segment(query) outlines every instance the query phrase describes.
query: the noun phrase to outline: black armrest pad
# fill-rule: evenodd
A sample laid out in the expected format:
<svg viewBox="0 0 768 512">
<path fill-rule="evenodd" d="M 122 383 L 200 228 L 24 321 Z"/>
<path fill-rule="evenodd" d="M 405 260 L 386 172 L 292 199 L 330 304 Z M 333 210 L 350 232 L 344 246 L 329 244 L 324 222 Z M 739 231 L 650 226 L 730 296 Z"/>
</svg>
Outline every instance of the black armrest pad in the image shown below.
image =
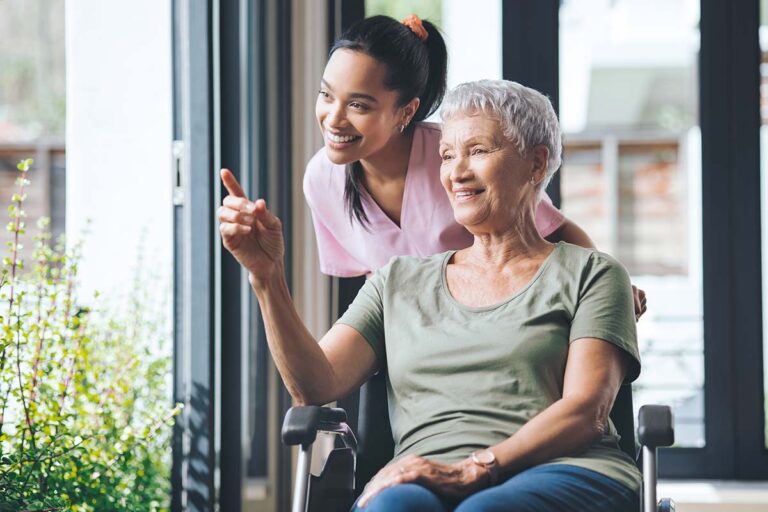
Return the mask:
<svg viewBox="0 0 768 512">
<path fill-rule="evenodd" d="M 285 416 L 282 429 L 282 439 L 284 444 L 289 445 L 307 445 L 314 442 L 318 430 L 322 430 L 346 421 L 347 418 L 346 413 L 343 409 L 322 407 L 318 406 L 303 406 L 299 407 L 293 407 L 289 409 Z"/>
<path fill-rule="evenodd" d="M 638 426 L 638 438 L 641 445 L 651 448 L 670 446 L 674 443 L 674 421 L 670 407 L 661 405 L 646 405 L 640 408 Z"/>
<path fill-rule="evenodd" d="M 347 415 L 345 409 L 340 408 L 321 407 L 320 419 L 321 423 L 326 423 L 336 425 L 347 422 Z"/>
</svg>

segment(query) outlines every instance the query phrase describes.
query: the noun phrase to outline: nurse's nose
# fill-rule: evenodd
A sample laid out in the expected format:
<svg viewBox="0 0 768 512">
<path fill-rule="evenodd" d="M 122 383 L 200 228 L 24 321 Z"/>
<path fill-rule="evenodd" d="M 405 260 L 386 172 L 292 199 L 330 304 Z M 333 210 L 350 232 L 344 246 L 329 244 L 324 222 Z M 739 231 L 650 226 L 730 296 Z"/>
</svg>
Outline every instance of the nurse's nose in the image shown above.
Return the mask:
<svg viewBox="0 0 768 512">
<path fill-rule="evenodd" d="M 339 128 L 343 127 L 346 120 L 344 112 L 343 106 L 337 102 L 334 103 L 328 106 L 326 117 L 324 123 L 327 128 Z"/>
</svg>

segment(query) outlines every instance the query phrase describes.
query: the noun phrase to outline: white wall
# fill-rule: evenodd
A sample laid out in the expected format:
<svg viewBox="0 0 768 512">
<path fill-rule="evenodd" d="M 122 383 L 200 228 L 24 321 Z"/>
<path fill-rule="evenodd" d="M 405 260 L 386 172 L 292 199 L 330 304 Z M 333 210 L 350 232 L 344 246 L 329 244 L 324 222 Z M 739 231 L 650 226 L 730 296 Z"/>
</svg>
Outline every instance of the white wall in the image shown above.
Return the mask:
<svg viewBox="0 0 768 512">
<path fill-rule="evenodd" d="M 172 123 L 171 8 L 169 0 L 79 0 L 67 2 L 65 7 L 67 99 L 66 141 L 67 153 L 67 233 L 70 240 L 78 235 L 88 219 L 93 221 L 84 247 L 81 280 L 84 291 L 97 290 L 110 293 L 126 290 L 132 279 L 142 233 L 146 229 L 145 257 L 170 284 L 172 249 L 171 158 Z"/>
<path fill-rule="evenodd" d="M 315 116 L 315 106 L 320 82 L 327 59 L 327 9 L 323 2 L 299 0 L 292 0 L 292 71 L 293 75 L 292 88 L 292 138 L 293 236 L 293 294 L 294 301 L 305 324 L 318 339 L 329 329 L 330 312 L 330 279 L 321 274 L 311 213 L 303 195 L 302 185 L 306 164 L 324 143 Z"/>
</svg>

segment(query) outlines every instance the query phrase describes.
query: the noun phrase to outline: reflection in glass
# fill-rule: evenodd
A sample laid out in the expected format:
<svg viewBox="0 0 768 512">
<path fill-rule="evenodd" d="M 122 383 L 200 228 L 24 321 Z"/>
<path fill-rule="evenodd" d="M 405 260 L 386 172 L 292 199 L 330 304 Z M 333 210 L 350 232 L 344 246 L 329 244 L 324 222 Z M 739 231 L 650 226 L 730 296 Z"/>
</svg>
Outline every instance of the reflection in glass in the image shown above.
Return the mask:
<svg viewBox="0 0 768 512">
<path fill-rule="evenodd" d="M 768 1 L 760 0 L 760 11 L 761 25 L 759 29 L 759 38 L 761 50 L 760 79 L 760 102 L 761 118 L 760 141 L 761 169 L 761 202 L 762 210 L 761 214 L 762 240 L 763 312 L 763 342 L 764 402 L 765 426 L 764 444 L 768 448 L 768 296 L 766 292 L 768 288 L 768 216 L 768 165 L 768 16 Z"/>
</svg>

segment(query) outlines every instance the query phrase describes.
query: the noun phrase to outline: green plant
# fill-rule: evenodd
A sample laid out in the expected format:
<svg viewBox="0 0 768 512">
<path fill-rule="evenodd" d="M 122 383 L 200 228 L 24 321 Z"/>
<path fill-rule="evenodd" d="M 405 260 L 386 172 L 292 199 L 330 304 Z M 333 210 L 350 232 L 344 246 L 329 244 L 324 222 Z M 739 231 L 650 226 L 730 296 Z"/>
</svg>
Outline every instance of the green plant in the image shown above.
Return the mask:
<svg viewBox="0 0 768 512">
<path fill-rule="evenodd" d="M 420 18 L 429 20 L 435 24 L 438 28 L 442 28 L 442 0 L 366 0 L 365 5 L 365 15 L 370 16 L 380 14 L 386 15 L 394 18 L 400 20 L 413 13 L 417 14 Z"/>
<path fill-rule="evenodd" d="M 77 279 L 81 245 L 52 240 L 46 219 L 38 221 L 40 232 L 35 236 L 34 262 L 27 266 L 19 258 L 20 241 L 26 234 L 23 206 L 30 160 L 19 162 L 18 191 L 13 195 L 8 228 L 13 235 L 0 275 L 0 511 L 39 510 L 107 511 L 116 510 L 168 510 L 171 426 L 181 406 L 170 408 L 168 337 L 162 310 L 149 302 L 139 277 L 129 300 L 117 311 L 109 311 L 103 298 L 96 295 L 88 306 L 78 295 Z"/>
</svg>

